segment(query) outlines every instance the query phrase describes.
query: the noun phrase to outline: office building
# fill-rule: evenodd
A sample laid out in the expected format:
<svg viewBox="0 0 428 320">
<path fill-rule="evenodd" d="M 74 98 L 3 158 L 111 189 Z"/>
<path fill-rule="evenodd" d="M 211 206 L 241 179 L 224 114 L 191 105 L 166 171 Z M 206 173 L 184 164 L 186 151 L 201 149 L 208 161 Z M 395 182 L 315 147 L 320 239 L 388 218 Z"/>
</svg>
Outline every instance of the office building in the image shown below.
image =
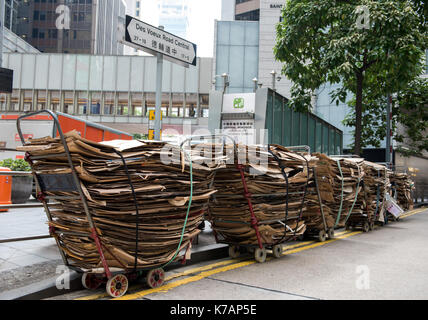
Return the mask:
<svg viewBox="0 0 428 320">
<path fill-rule="evenodd" d="M 10 4 L 6 14 L 11 30 L 40 51 L 48 53 L 78 53 L 101 54 L 123 54 L 123 45 L 118 42 L 118 26 L 124 22 L 124 18 L 126 7 L 124 0 L 57 0 L 53 1 L 29 0 L 14 0 L 5 2 Z"/>
</svg>

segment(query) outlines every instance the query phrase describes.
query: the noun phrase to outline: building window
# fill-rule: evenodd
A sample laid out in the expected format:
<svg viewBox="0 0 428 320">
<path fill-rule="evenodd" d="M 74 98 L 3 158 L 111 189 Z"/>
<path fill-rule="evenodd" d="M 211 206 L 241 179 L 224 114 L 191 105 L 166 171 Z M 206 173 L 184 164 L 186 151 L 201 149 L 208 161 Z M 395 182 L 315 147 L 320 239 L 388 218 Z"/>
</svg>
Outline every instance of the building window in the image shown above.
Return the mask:
<svg viewBox="0 0 428 320">
<path fill-rule="evenodd" d="M 237 15 L 236 14 L 235 20 L 255 21 L 259 21 L 260 19 L 260 9 L 255 10 Z"/>
</svg>

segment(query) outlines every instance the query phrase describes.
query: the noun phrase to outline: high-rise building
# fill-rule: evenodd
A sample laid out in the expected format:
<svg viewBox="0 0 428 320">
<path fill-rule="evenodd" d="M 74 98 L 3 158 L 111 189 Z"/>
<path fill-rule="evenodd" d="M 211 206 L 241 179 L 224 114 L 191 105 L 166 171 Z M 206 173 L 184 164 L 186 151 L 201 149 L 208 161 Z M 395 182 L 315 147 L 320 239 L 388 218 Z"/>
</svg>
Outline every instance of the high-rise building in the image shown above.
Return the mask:
<svg viewBox="0 0 428 320">
<path fill-rule="evenodd" d="M 159 25 L 164 26 L 165 30 L 179 37 L 186 38 L 189 25 L 189 21 L 188 18 L 190 9 L 188 4 L 188 0 L 159 0 L 158 6 L 159 10 Z"/>
<path fill-rule="evenodd" d="M 79 53 L 102 54 L 123 54 L 123 45 L 119 43 L 117 38 L 119 24 L 124 23 L 124 19 L 126 7 L 124 0 L 49 0 L 14 0 L 5 2 L 9 4 L 11 15 L 8 19 L 12 30 L 33 46 L 42 52 L 53 53 Z"/>
</svg>

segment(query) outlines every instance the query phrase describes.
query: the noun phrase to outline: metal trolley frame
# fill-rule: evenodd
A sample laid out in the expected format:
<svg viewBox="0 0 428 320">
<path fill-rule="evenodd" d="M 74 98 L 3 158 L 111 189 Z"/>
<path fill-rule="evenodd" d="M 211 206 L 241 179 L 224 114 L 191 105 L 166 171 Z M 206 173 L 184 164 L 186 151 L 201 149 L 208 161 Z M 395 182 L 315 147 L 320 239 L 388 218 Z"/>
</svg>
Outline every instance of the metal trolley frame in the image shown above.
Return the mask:
<svg viewBox="0 0 428 320">
<path fill-rule="evenodd" d="M 25 147 L 26 143 L 21 128 L 21 122 L 27 118 L 43 113 L 49 114 L 53 120 L 65 152 L 60 154 L 55 154 L 45 155 L 42 157 L 32 156 L 27 152 L 24 159 L 30 164 L 37 187 L 40 192 L 37 194 L 37 198 L 43 205 L 49 222 L 53 222 L 52 214 L 50 208 L 49 200 L 77 200 L 81 201 L 90 229 L 90 236 L 95 244 L 103 267 L 89 270 L 73 266 L 69 261 L 67 255 L 62 248 L 59 237 L 60 234 L 66 234 L 66 232 L 56 230 L 52 225 L 49 229 L 50 234 L 55 240 L 59 249 L 64 265 L 73 270 L 83 274 L 82 279 L 82 285 L 88 289 L 98 289 L 102 284 L 106 284 L 106 290 L 109 295 L 114 298 L 120 297 L 126 294 L 129 286 L 129 279 L 131 281 L 144 276 L 149 287 L 154 288 L 162 286 L 165 280 L 165 273 L 160 263 L 158 267 L 144 268 L 137 268 L 137 263 L 134 269 L 130 270 L 123 266 L 123 268 L 110 268 L 105 257 L 105 253 L 107 252 L 114 257 L 100 239 L 96 225 L 94 221 L 85 196 L 81 187 L 79 178 L 75 169 L 70 151 L 56 114 L 48 109 L 36 112 L 27 114 L 18 118 L 17 123 L 17 129 L 22 143 Z M 71 170 L 71 174 L 39 175 L 34 168 L 34 162 L 40 159 L 53 158 L 66 157 L 68 165 Z M 69 197 L 59 196 L 47 196 L 46 192 L 60 192 L 62 191 L 78 193 L 78 196 Z M 60 186 L 54 183 L 48 181 L 53 178 L 57 182 L 61 180 Z M 129 181 L 135 197 L 134 189 L 129 178 Z M 127 170 L 126 161 L 121 157 L 124 162 L 125 169 Z M 82 233 L 81 235 L 87 237 L 89 234 Z M 138 206 L 135 201 L 138 216 Z M 138 246 L 138 238 L 135 245 Z M 57 132 L 53 132 L 53 137 L 56 133 Z"/>
</svg>

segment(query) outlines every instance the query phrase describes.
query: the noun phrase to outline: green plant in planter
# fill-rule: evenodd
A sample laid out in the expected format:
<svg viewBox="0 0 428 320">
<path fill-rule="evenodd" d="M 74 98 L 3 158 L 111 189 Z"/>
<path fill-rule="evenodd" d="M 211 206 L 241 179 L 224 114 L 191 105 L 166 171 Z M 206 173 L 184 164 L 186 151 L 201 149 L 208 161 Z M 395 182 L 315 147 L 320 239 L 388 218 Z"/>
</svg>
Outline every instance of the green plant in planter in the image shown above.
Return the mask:
<svg viewBox="0 0 428 320">
<path fill-rule="evenodd" d="M 27 202 L 31 195 L 33 187 L 33 176 L 13 176 L 12 181 L 12 186 L 11 199 L 13 204 L 24 204 Z M 31 167 L 25 160 L 21 159 L 14 160 L 12 159 L 7 159 L 0 162 L 0 167 L 5 167 L 10 169 L 15 172 L 27 172 L 31 171 Z"/>
<path fill-rule="evenodd" d="M 12 171 L 19 172 L 27 172 L 31 171 L 31 167 L 30 166 L 25 160 L 21 159 L 15 159 L 17 160 L 10 159 L 6 159 L 2 161 L 0 161 L 0 167 L 10 168 Z"/>
</svg>

